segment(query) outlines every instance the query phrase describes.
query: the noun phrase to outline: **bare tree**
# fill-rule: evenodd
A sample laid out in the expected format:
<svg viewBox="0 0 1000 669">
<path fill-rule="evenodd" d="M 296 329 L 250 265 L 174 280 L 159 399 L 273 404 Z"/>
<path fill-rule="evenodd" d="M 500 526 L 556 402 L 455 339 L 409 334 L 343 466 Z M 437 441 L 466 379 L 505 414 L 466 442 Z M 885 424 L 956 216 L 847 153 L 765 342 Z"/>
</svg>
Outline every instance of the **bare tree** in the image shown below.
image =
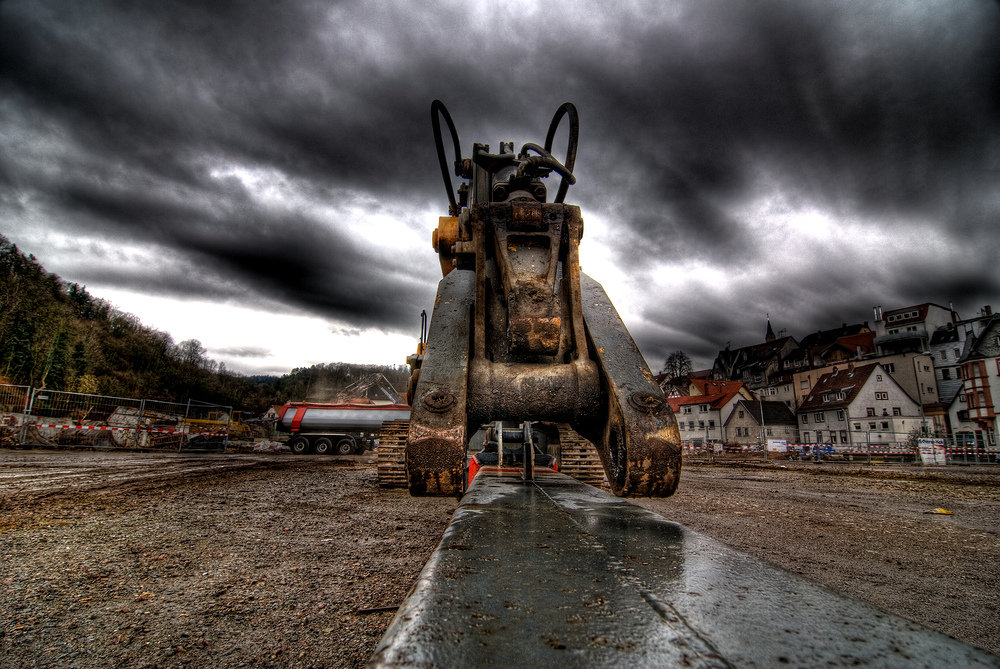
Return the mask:
<svg viewBox="0 0 1000 669">
<path fill-rule="evenodd" d="M 681 350 L 675 350 L 666 357 L 665 365 L 660 374 L 666 374 L 670 379 L 689 375 L 693 370 L 691 359 Z"/>
</svg>

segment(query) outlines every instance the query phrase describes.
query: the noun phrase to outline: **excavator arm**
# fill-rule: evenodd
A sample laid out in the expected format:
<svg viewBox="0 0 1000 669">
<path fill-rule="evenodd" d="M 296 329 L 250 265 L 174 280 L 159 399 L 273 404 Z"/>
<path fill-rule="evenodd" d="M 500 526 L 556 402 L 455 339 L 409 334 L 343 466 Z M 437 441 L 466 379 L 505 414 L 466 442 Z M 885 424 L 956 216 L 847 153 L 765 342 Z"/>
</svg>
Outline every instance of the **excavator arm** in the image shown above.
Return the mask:
<svg viewBox="0 0 1000 669">
<path fill-rule="evenodd" d="M 578 249 L 584 230 L 579 207 L 562 202 L 567 189 L 576 180 L 572 172 L 578 134 L 577 110 L 569 103 L 560 107 L 549 128 L 545 146 L 526 144 L 515 155 L 512 144 L 501 143 L 500 152 L 492 155 L 486 145 L 474 144 L 472 159 L 459 158 L 457 133 L 444 105 L 435 100 L 432 118 L 452 215 L 441 218 L 432 238 L 443 270 L 413 397 L 406 461 L 409 488 L 413 495 L 458 495 L 464 489 L 467 441 L 479 426 L 490 422 L 537 420 L 567 423 L 595 444 L 614 494 L 621 496 L 667 496 L 676 490 L 681 460 L 677 424 L 636 345 L 601 286 L 580 272 Z M 441 140 L 439 114 L 445 118 L 456 147 L 455 174 L 468 181 L 454 194 Z M 565 165 L 552 156 L 551 143 L 562 116 L 570 117 L 569 145 Z M 544 179 L 554 172 L 562 178 L 554 201 L 548 202 Z"/>
</svg>

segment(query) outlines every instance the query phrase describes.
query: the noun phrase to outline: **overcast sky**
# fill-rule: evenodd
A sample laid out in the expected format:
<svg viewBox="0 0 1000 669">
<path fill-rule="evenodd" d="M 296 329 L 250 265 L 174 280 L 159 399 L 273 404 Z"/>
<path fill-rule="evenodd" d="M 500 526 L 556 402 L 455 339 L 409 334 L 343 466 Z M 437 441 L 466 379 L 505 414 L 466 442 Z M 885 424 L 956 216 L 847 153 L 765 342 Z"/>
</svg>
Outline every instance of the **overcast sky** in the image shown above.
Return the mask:
<svg viewBox="0 0 1000 669">
<path fill-rule="evenodd" d="M 587 229 L 581 245 L 582 269 L 604 284 L 655 372 L 671 350 L 683 349 L 701 368 L 729 343 L 735 348 L 762 341 L 767 313 L 774 327 L 796 337 L 849 322 L 873 321 L 872 307 L 897 308 L 930 301 L 972 316 L 986 303 L 1000 309 L 1000 4 L 997 0 L 785 1 L 451 2 L 0 0 L 0 232 L 53 271 L 175 337 L 201 339 L 210 356 L 239 371 L 285 373 L 292 367 L 341 360 L 400 364 L 416 344 L 421 309 L 430 311 L 440 271 L 429 236 L 448 206 L 433 147 L 429 108 L 436 97 L 447 104 L 468 157 L 473 142 L 542 142 L 552 113 L 566 100 L 579 108 L 581 133 L 575 185 L 566 200 L 581 206 Z"/>
</svg>

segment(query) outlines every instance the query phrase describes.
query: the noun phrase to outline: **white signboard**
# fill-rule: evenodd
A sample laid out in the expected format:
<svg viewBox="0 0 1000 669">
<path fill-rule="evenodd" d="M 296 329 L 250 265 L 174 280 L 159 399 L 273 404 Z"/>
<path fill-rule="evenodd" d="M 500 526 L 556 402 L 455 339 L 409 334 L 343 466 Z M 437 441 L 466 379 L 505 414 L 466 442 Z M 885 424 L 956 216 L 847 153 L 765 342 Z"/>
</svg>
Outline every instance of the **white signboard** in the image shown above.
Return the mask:
<svg viewBox="0 0 1000 669">
<path fill-rule="evenodd" d="M 787 452 L 787 440 L 768 439 L 767 444 L 767 450 L 773 452 Z"/>
<path fill-rule="evenodd" d="M 946 451 L 943 439 L 918 439 L 918 447 L 923 465 L 946 465 Z"/>
</svg>

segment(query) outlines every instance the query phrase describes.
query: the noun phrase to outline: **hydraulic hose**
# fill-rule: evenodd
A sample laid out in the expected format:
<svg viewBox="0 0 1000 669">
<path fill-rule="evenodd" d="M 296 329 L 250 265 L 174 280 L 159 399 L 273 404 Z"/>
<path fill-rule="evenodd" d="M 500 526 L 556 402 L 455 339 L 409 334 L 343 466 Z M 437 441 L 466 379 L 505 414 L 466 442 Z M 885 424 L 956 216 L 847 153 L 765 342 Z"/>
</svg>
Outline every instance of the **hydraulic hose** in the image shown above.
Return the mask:
<svg viewBox="0 0 1000 669">
<path fill-rule="evenodd" d="M 571 103 L 567 102 L 559 107 L 550 124 L 546 137 L 544 149 L 551 154 L 553 140 L 563 115 L 568 115 L 570 124 L 566 161 L 563 164 L 568 172 L 572 173 L 576 159 L 579 136 L 579 120 L 576 107 Z M 560 171 L 563 177 L 554 202 L 559 203 L 563 202 L 569 186 L 572 182 L 564 173 Z"/>
<path fill-rule="evenodd" d="M 431 108 L 432 124 L 436 149 L 442 174 L 444 180 L 449 201 L 449 214 L 456 217 L 460 212 L 453 188 L 444 148 L 439 116 L 443 116 L 447 124 L 452 138 L 455 154 L 454 170 L 461 163 L 460 146 L 457 130 L 449 113 L 443 103 L 439 100 L 433 100 Z"/>
</svg>

